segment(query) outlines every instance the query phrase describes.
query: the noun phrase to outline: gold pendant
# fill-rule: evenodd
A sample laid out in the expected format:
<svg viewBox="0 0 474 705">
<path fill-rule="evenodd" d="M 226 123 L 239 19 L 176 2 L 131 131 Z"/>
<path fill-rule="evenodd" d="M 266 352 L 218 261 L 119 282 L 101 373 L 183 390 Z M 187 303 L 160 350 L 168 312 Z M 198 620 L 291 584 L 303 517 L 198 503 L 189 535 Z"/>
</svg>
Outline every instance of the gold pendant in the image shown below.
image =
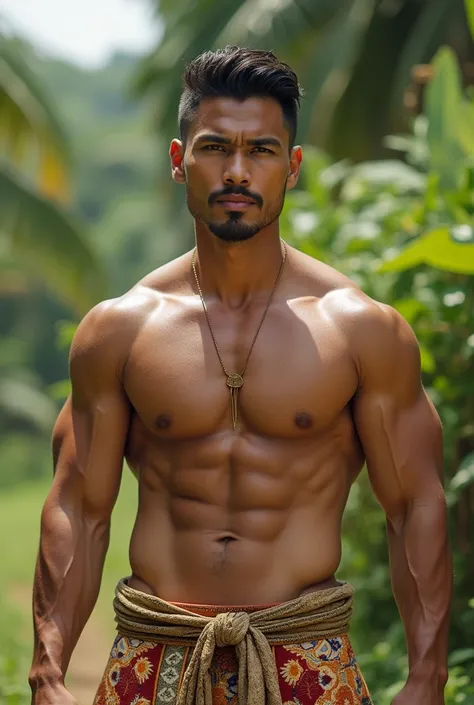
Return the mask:
<svg viewBox="0 0 474 705">
<path fill-rule="evenodd" d="M 236 430 L 237 423 L 238 417 L 238 390 L 242 387 L 243 383 L 243 377 L 237 373 L 233 373 L 229 375 L 228 374 L 226 382 L 230 390 L 231 400 L 231 409 L 233 429 Z"/>
</svg>

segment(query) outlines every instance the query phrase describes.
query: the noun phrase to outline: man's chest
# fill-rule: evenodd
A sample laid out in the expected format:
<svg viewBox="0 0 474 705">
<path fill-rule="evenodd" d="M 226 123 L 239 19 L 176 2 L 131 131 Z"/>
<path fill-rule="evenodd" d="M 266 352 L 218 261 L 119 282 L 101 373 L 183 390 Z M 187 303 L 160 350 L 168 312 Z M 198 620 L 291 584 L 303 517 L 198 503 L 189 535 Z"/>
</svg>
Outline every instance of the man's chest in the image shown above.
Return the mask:
<svg viewBox="0 0 474 705">
<path fill-rule="evenodd" d="M 274 306 L 268 313 L 255 341 L 254 337 L 261 319 L 262 309 L 239 314 L 224 315 L 216 306 L 209 311 L 214 342 L 206 319 L 200 309 L 172 310 L 147 322 L 134 343 L 126 367 L 124 382 L 126 391 L 135 410 L 149 431 L 163 438 L 194 437 L 208 435 L 231 426 L 230 390 L 226 382 L 228 374 L 237 373 L 243 375 L 243 384 L 238 393 L 239 425 L 263 435 L 293 438 L 311 436 L 328 428 L 344 410 L 357 388 L 357 373 L 345 338 L 334 322 L 315 306 L 311 307 L 302 302 Z"/>
</svg>

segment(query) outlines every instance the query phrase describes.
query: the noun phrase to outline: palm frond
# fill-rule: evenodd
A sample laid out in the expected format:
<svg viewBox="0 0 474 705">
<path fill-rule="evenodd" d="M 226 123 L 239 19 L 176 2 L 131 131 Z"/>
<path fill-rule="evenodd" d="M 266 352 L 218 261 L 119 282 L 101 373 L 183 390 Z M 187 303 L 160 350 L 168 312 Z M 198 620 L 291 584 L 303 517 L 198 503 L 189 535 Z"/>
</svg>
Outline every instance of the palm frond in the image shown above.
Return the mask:
<svg viewBox="0 0 474 705">
<path fill-rule="evenodd" d="M 85 234 L 67 213 L 40 195 L 18 174 L 10 166 L 6 165 L 0 169 L 0 248 L 7 256 L 18 255 L 25 266 L 31 272 L 33 277 L 41 278 L 45 283 L 82 313 L 107 295 L 104 271 L 86 238 Z"/>
<path fill-rule="evenodd" d="M 393 15 L 383 11 L 383 4 L 377 3 L 361 43 L 357 58 L 353 65 L 347 84 L 340 97 L 331 119 L 330 131 L 325 145 L 336 158 L 349 156 L 357 161 L 380 153 L 380 146 L 385 135 L 396 129 L 390 109 L 389 99 L 399 56 L 402 52 L 410 32 L 423 10 L 425 2 L 404 2 L 398 5 Z M 435 0 L 440 3 L 446 0 Z"/>
<path fill-rule="evenodd" d="M 141 94 L 156 91 L 157 105 L 157 119 L 161 126 L 166 124 L 168 135 L 176 123 L 177 108 L 181 91 L 181 74 L 186 63 L 202 52 L 214 46 L 218 37 L 233 15 L 235 8 L 231 3 L 216 3 L 212 0 L 205 0 L 199 3 L 187 3 L 184 7 L 180 4 L 175 14 L 169 18 L 164 35 L 156 51 L 141 62 L 133 85 L 134 93 Z M 189 4 L 188 12 L 184 9 Z"/>
<path fill-rule="evenodd" d="M 4 152 L 17 164 L 22 162 L 27 154 L 30 166 L 33 161 L 32 154 L 36 154 L 38 163 L 38 184 L 44 194 L 59 199 L 64 199 L 67 194 L 67 181 L 65 167 L 69 160 L 67 140 L 52 104 L 36 77 L 23 58 L 16 43 L 2 36 L 0 40 L 0 143 Z"/>
<path fill-rule="evenodd" d="M 338 3 L 328 0 L 246 0 L 236 11 L 218 38 L 219 45 L 232 44 L 243 44 L 261 48 L 274 48 L 280 50 L 291 45 L 296 39 L 301 40 L 308 31 L 314 32 L 322 29 L 337 16 L 341 16 L 350 9 L 353 0 L 344 0 Z"/>
<path fill-rule="evenodd" d="M 299 140 L 308 143 L 324 143 L 324 137 L 328 130 L 332 113 L 339 99 L 343 93 L 350 79 L 354 63 L 359 55 L 360 47 L 375 9 L 374 0 L 355 0 L 349 11 L 331 23 L 317 41 L 311 42 L 307 53 L 300 58 L 296 67 L 305 92 L 299 118 Z"/>
<path fill-rule="evenodd" d="M 406 42 L 398 59 L 396 72 L 394 78 L 391 97 L 391 110 L 399 114 L 403 107 L 403 93 L 410 81 L 410 73 L 413 66 L 430 61 L 440 44 L 447 23 L 453 10 L 451 4 L 439 0 L 435 2 L 427 3 L 419 16 L 407 38 Z"/>
</svg>

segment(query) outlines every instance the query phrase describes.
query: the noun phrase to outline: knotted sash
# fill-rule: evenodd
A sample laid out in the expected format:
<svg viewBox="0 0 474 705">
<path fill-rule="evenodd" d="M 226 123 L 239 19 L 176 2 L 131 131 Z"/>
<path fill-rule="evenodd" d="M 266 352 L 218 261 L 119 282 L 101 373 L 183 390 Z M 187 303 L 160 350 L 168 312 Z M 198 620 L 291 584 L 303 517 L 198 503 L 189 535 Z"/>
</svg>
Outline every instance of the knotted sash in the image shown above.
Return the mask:
<svg viewBox="0 0 474 705">
<path fill-rule="evenodd" d="M 118 631 L 125 636 L 171 644 L 176 643 L 194 646 L 193 654 L 186 669 L 176 705 L 212 705 L 212 695 L 209 671 L 216 646 L 235 645 L 238 662 L 238 689 L 239 705 L 281 705 L 278 676 L 271 645 L 292 644 L 345 634 L 348 630 L 352 611 L 353 588 L 347 582 L 336 587 L 313 592 L 293 600 L 253 612 L 223 612 L 214 617 L 202 616 L 130 587 L 122 580 L 117 584 L 114 606 Z"/>
</svg>

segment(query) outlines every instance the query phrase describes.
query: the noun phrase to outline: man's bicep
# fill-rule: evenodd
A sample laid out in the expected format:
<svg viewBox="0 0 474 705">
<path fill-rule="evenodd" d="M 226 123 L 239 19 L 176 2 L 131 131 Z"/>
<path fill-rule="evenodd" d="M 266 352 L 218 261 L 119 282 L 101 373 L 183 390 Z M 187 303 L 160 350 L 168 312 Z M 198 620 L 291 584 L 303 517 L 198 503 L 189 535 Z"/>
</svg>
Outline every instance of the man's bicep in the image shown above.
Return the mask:
<svg viewBox="0 0 474 705">
<path fill-rule="evenodd" d="M 421 501 L 441 491 L 442 457 L 441 425 L 437 414 L 421 384 L 419 352 L 416 341 L 408 326 L 396 318 L 396 325 L 381 332 L 376 341 L 380 344 L 366 356 L 363 380 L 360 388 L 354 399 L 354 419 L 366 459 L 370 479 L 377 497 L 389 517 L 398 517 L 404 512 L 408 502 Z"/>
<path fill-rule="evenodd" d="M 125 445 L 130 419 L 130 406 L 121 382 L 120 374 L 119 347 L 113 344 L 113 340 L 98 340 L 92 328 L 79 329 L 71 350 L 70 371 L 72 389 L 71 394 L 58 418 L 53 435 L 53 454 L 57 455 L 57 481 L 80 499 L 82 510 L 92 516 L 105 519 L 110 515 L 119 490 Z"/>
<path fill-rule="evenodd" d="M 354 418 L 365 456 L 370 480 L 377 497 L 389 517 L 398 515 L 403 512 L 407 502 L 421 500 L 434 492 L 439 492 L 442 469 L 442 452 L 441 429 L 438 416 L 421 388 L 418 398 L 411 406 L 399 408 L 394 400 L 361 396 L 355 403 Z"/>
<path fill-rule="evenodd" d="M 87 408 L 81 407 L 75 408 L 73 399 L 71 405 L 72 429 L 77 469 L 81 490 L 84 511 L 91 515 L 106 518 L 110 515 L 119 491 L 123 462 L 124 450 L 129 422 L 129 408 L 126 400 L 118 395 L 114 397 L 109 396 L 103 399 L 98 395 Z"/>
</svg>

